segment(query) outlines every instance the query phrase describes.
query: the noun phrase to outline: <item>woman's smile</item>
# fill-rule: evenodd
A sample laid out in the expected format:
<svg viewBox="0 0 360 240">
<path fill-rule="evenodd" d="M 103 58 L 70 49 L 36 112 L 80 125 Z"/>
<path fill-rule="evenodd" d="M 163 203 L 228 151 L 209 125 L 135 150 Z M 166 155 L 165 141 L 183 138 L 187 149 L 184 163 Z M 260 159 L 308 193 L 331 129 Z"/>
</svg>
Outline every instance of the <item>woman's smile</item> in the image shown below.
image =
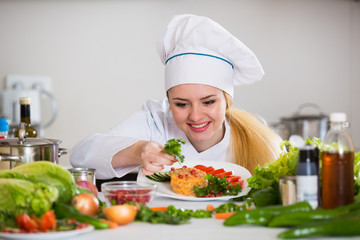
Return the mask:
<svg viewBox="0 0 360 240">
<path fill-rule="evenodd" d="M 193 131 L 198 132 L 202 132 L 206 131 L 209 127 L 211 123 L 211 121 L 208 121 L 210 122 L 206 122 L 197 124 L 192 124 L 188 123 L 189 126 Z"/>
</svg>

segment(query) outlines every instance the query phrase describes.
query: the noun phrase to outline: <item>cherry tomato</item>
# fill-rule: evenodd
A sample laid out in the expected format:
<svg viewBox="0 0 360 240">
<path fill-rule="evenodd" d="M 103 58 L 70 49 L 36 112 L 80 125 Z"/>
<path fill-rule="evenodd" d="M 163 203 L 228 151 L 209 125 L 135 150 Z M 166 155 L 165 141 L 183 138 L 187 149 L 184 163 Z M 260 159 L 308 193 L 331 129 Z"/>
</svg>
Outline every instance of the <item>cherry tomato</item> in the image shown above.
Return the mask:
<svg viewBox="0 0 360 240">
<path fill-rule="evenodd" d="M 111 221 L 115 222 L 120 225 L 124 225 L 129 223 L 133 221 L 135 219 L 137 212 L 136 208 L 132 205 L 124 204 L 120 205 L 117 205 L 105 208 L 103 211 L 104 215 Z"/>
<path fill-rule="evenodd" d="M 99 201 L 93 194 L 87 193 L 82 193 L 77 195 L 73 198 L 71 203 L 73 207 L 77 209 L 80 212 L 87 215 L 94 216 L 99 212 Z"/>
<path fill-rule="evenodd" d="M 52 210 L 48 210 L 41 218 L 41 229 L 44 230 L 48 230 L 55 229 L 57 227 L 57 223 L 55 215 L 53 211 Z"/>
<path fill-rule="evenodd" d="M 28 232 L 32 232 L 39 229 L 39 225 L 38 224 L 35 220 L 31 218 L 26 213 L 16 216 L 16 221 L 20 228 L 26 230 Z"/>
</svg>

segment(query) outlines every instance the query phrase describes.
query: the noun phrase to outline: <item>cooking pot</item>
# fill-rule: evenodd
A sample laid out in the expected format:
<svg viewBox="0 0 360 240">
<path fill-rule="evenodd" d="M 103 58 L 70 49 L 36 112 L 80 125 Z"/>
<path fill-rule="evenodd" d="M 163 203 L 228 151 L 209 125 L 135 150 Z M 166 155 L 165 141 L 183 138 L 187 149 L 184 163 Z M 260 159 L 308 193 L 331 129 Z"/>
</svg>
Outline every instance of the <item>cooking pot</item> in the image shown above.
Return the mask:
<svg viewBox="0 0 360 240">
<path fill-rule="evenodd" d="M 281 123 L 285 125 L 288 130 L 288 138 L 292 135 L 298 135 L 305 139 L 308 137 L 311 138 L 315 137 L 319 138 L 324 139 L 329 128 L 329 119 L 327 115 L 325 115 L 317 105 L 313 103 L 305 103 L 300 106 L 296 113 L 291 116 L 292 117 L 287 117 L 281 118 Z M 316 114 L 304 114 L 303 112 L 305 108 L 311 108 L 316 110 Z"/>
<path fill-rule="evenodd" d="M 0 169 L 10 169 L 14 167 L 19 165 L 36 161 L 49 161 L 58 164 L 60 156 L 67 153 L 67 149 L 59 148 L 60 140 L 39 138 L 24 138 L 24 134 L 20 134 L 19 138 L 14 138 L 0 139 Z"/>
</svg>

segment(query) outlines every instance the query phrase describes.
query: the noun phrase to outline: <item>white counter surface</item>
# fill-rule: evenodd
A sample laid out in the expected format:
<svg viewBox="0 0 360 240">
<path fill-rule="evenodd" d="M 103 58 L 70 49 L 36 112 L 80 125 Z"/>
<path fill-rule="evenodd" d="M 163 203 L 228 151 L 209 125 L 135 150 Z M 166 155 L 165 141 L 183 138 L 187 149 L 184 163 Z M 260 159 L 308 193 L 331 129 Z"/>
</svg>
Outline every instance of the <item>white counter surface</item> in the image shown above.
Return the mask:
<svg viewBox="0 0 360 240">
<path fill-rule="evenodd" d="M 127 225 L 118 227 L 117 229 L 99 230 L 77 236 L 71 239 L 84 240 L 135 240 L 139 239 L 154 240 L 191 240 L 195 239 L 208 240 L 248 240 L 246 239 L 256 240 L 277 239 L 277 234 L 285 230 L 284 228 L 271 228 L 247 225 L 242 225 L 230 227 L 223 226 L 223 220 L 219 220 L 214 218 L 208 219 L 191 219 L 190 223 L 182 225 L 155 224 L 134 222 Z M 211 204 L 216 207 L 224 203 L 223 201 L 211 201 L 197 202 L 183 201 L 160 197 L 156 197 L 149 206 L 152 207 L 173 205 L 177 208 L 194 209 L 205 209 L 208 204 Z M 360 239 L 360 237 L 353 237 L 351 238 L 311 238 L 312 240 L 317 239 L 328 239 L 332 240 L 337 239 Z"/>
</svg>

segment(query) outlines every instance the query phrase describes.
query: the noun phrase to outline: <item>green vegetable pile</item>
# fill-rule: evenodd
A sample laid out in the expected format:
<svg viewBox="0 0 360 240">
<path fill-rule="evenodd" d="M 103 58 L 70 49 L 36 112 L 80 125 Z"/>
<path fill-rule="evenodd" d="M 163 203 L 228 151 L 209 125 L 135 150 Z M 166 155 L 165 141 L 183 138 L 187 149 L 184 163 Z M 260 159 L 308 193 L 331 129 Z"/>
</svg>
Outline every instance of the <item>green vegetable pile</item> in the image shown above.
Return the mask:
<svg viewBox="0 0 360 240">
<path fill-rule="evenodd" d="M 22 214 L 27 214 L 30 216 L 40 217 L 49 210 L 53 210 L 56 203 L 57 204 L 56 213 L 59 218 L 69 218 L 79 220 L 81 222 L 92 222 L 100 224 L 100 220 L 81 214 L 71 206 L 71 199 L 76 195 L 82 192 L 88 191 L 76 185 L 69 171 L 61 166 L 48 161 L 38 161 L 21 165 L 9 170 L 0 170 L 0 230 L 7 228 L 18 228 L 15 217 Z"/>
<path fill-rule="evenodd" d="M 155 224 L 160 223 L 175 225 L 185 224 L 189 222 L 191 218 L 212 218 L 212 212 L 210 211 L 198 209 L 199 210 L 183 209 L 178 209 L 171 205 L 167 207 L 167 211 L 154 211 L 148 207 L 144 205 L 138 205 L 139 209 L 136 216 L 135 221 L 144 222 Z M 131 202 L 127 204 L 132 204 Z"/>
<path fill-rule="evenodd" d="M 185 158 L 184 155 L 181 154 L 181 144 L 185 144 L 186 142 L 186 140 L 182 139 L 172 139 L 168 140 L 164 147 L 165 148 L 161 151 L 167 153 L 176 157 L 176 159 L 180 162 L 178 163 L 183 163 Z"/>
<path fill-rule="evenodd" d="M 312 236 L 356 236 L 360 235 L 360 202 L 357 202 L 332 209 L 323 209 L 319 208 L 315 210 L 312 209 L 309 203 L 304 201 L 285 206 L 277 205 L 267 206 L 245 211 L 237 210 L 235 207 L 235 213 L 224 221 L 224 226 L 231 226 L 247 224 L 271 227 L 288 227 L 289 229 L 278 234 L 278 238 L 289 239 L 296 238 L 300 238 Z M 234 211 L 234 208 L 233 208 L 228 211 Z"/>
</svg>

